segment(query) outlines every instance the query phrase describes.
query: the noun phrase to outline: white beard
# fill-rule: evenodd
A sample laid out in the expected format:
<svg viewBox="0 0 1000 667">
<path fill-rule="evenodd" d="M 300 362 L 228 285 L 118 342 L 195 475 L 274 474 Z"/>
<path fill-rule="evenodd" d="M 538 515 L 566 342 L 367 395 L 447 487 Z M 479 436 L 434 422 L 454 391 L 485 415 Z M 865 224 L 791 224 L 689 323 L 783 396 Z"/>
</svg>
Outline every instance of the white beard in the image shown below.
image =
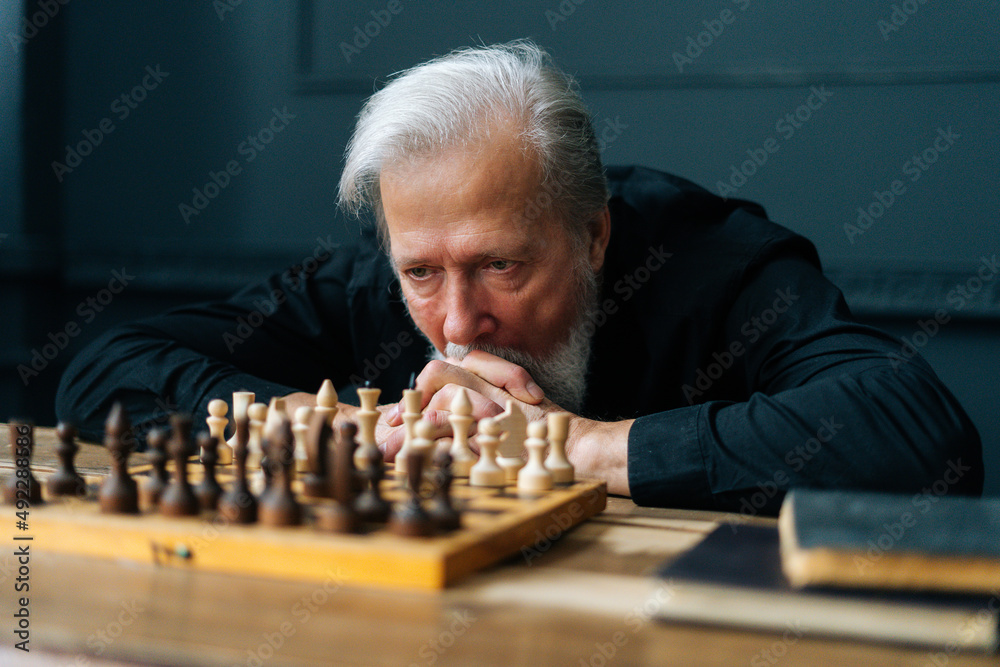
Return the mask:
<svg viewBox="0 0 1000 667">
<path fill-rule="evenodd" d="M 430 351 L 430 358 L 443 360 L 447 358 L 462 360 L 471 350 L 480 350 L 504 359 L 525 369 L 542 389 L 548 399 L 565 410 L 578 414 L 582 408 L 587 389 L 586 379 L 594 327 L 591 323 L 598 310 L 599 285 L 597 276 L 587 268 L 586 273 L 580 280 L 578 303 L 578 314 L 567 339 L 544 357 L 536 358 L 520 350 L 485 343 L 460 346 L 449 342 L 443 355 L 432 345 Z"/>
</svg>

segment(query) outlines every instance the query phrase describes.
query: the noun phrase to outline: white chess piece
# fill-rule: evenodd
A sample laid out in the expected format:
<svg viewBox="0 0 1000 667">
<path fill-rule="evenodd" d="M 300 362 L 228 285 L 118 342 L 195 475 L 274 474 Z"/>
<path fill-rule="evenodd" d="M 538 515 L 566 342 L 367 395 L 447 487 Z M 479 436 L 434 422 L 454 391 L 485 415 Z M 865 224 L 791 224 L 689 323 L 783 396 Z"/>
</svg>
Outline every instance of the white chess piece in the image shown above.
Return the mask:
<svg viewBox="0 0 1000 667">
<path fill-rule="evenodd" d="M 404 409 L 402 416 L 405 430 L 405 434 L 403 446 L 397 454 L 395 460 L 395 469 L 403 474 L 407 473 L 407 458 L 415 434 L 414 429 L 416 423 L 421 417 L 422 391 L 414 389 L 405 389 L 403 393 L 403 403 Z"/>
<path fill-rule="evenodd" d="M 208 411 L 210 416 L 205 419 L 211 436 L 216 438 L 218 443 L 218 465 L 228 465 L 232 463 L 232 449 L 225 439 L 225 429 L 229 421 L 225 416 L 229 408 L 227 402 L 222 399 L 212 399 L 208 405 Z"/>
<path fill-rule="evenodd" d="M 512 400 L 508 398 L 505 412 L 494 418 L 496 422 L 505 433 L 501 438 L 498 450 L 497 463 L 505 472 L 507 484 L 516 484 L 518 472 L 525 464 L 522 454 L 527 431 L 527 419 L 522 411 Z"/>
<path fill-rule="evenodd" d="M 518 472 L 517 483 L 518 491 L 535 492 L 553 489 L 553 475 L 544 465 L 545 450 L 548 445 L 545 439 L 547 431 L 547 427 L 545 421 L 539 421 L 528 424 L 528 437 L 524 443 L 528 451 L 528 463 Z"/>
<path fill-rule="evenodd" d="M 496 452 L 499 445 L 499 435 L 501 431 L 500 425 L 492 418 L 485 418 L 479 421 L 477 439 L 481 452 L 479 460 L 470 470 L 470 486 L 504 487 L 506 479 L 504 470 L 496 464 Z"/>
<path fill-rule="evenodd" d="M 294 439 L 294 454 L 296 473 L 303 473 L 310 471 L 308 451 L 308 433 L 310 429 L 310 423 L 314 410 L 311 406 L 301 406 L 296 409 L 292 426 L 292 430 Z"/>
<path fill-rule="evenodd" d="M 354 454 L 355 466 L 360 470 L 366 465 L 368 460 L 382 457 L 376 441 L 376 425 L 380 415 L 377 409 L 378 400 L 381 390 L 377 388 L 364 387 L 356 390 L 361 404 L 356 416 L 359 427 L 357 438 L 359 445 Z"/>
<path fill-rule="evenodd" d="M 559 484 L 572 483 L 575 479 L 575 468 L 568 460 L 565 447 L 567 437 L 569 421 L 571 416 L 569 412 L 557 412 L 548 414 L 548 438 L 550 446 L 549 454 L 545 462 L 545 466 L 552 474 L 554 483 Z"/>
<path fill-rule="evenodd" d="M 472 405 L 468 397 L 466 389 L 462 386 L 455 395 L 450 405 L 451 413 L 448 418 L 453 432 L 453 439 L 450 451 L 452 462 L 451 470 L 455 477 L 464 478 L 469 476 L 469 472 L 477 459 L 476 455 L 470 448 L 468 444 L 469 429 L 474 420 L 472 416 Z"/>
</svg>

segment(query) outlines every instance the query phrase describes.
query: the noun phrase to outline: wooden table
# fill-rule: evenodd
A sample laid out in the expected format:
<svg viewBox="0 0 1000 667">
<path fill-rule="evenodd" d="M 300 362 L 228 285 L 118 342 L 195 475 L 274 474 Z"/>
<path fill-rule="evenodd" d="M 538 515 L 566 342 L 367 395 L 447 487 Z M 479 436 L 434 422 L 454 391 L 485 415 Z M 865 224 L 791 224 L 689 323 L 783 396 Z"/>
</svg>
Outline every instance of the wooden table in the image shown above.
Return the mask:
<svg viewBox="0 0 1000 667">
<path fill-rule="evenodd" d="M 693 546 L 715 526 L 735 517 L 716 513 L 640 508 L 627 499 L 611 498 L 604 514 L 573 530 L 529 562 L 517 556 L 439 594 L 395 593 L 350 588 L 333 581 L 310 583 L 277 581 L 32 552 L 30 578 L 31 658 L 11 647 L 12 611 L 15 607 L 14 508 L 7 506 L 6 546 L 0 561 L 4 624 L 0 663 L 75 666 L 128 663 L 230 665 L 556 665 L 587 666 L 652 664 L 785 665 L 935 665 L 928 650 L 831 640 L 808 636 L 772 652 L 782 642 L 778 635 L 656 622 L 648 618 L 660 584 L 649 574 L 661 564 Z M 54 436 L 51 429 L 36 429 L 36 468 L 54 465 Z M 108 454 L 98 446 L 84 446 L 78 459 L 81 468 L 92 473 L 107 468 Z M 948 665 L 997 665 L 996 656 L 962 654 L 948 657 Z M 10 471 L 12 465 L 4 427 L 0 467 Z"/>
</svg>

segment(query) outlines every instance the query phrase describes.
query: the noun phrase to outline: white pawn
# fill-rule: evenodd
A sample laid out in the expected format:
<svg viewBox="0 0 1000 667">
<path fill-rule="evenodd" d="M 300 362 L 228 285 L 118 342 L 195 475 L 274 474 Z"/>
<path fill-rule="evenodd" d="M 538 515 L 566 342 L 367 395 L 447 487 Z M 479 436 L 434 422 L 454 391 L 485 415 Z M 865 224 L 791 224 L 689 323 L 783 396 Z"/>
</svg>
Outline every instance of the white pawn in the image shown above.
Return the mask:
<svg viewBox="0 0 1000 667">
<path fill-rule="evenodd" d="M 455 477 L 465 478 L 469 476 L 469 472 L 478 458 L 468 445 L 469 428 L 475 419 L 471 416 L 472 406 L 466 390 L 463 386 L 455 395 L 450 405 L 451 413 L 448 418 L 453 431 L 453 440 L 450 451 L 452 462 L 451 470 Z"/>
<path fill-rule="evenodd" d="M 326 378 L 317 393 L 316 400 L 315 412 L 323 414 L 328 425 L 333 426 L 334 418 L 338 411 L 338 407 L 339 397 L 331 381 Z"/>
<path fill-rule="evenodd" d="M 500 425 L 492 418 L 485 418 L 479 421 L 477 439 L 481 452 L 479 460 L 470 470 L 470 485 L 485 487 L 504 487 L 506 478 L 504 471 L 496 464 L 496 453 L 499 443 Z"/>
<path fill-rule="evenodd" d="M 222 399 L 212 399 L 208 405 L 208 411 L 210 416 L 205 419 L 211 436 L 216 438 L 218 443 L 218 464 L 223 465 L 228 465 L 232 463 L 232 449 L 225 440 L 224 433 L 229 420 L 225 417 L 229 408 L 227 402 Z"/>
<path fill-rule="evenodd" d="M 310 429 L 310 423 L 314 410 L 311 406 L 300 406 L 295 412 L 292 428 L 294 443 L 294 456 L 296 472 L 303 473 L 310 471 L 308 451 L 308 433 Z"/>
<path fill-rule="evenodd" d="M 568 460 L 565 447 L 567 437 L 569 421 L 571 416 L 569 412 L 557 412 L 548 414 L 548 439 L 551 446 L 544 466 L 552 473 L 554 484 L 574 483 L 575 478 L 575 468 Z"/>
<path fill-rule="evenodd" d="M 547 443 L 545 439 L 547 431 L 546 423 L 542 421 L 529 423 L 527 430 L 528 436 L 525 442 L 525 446 L 528 450 L 528 463 L 518 472 L 517 487 L 519 491 L 535 492 L 553 489 L 553 475 L 544 465 L 545 450 Z"/>
<path fill-rule="evenodd" d="M 404 425 L 404 442 L 395 459 L 395 469 L 403 474 L 407 473 L 407 458 L 415 433 L 414 428 L 416 423 L 421 417 L 422 391 L 414 389 L 405 389 L 403 393 L 403 401 L 404 410 L 402 414 Z"/>
</svg>

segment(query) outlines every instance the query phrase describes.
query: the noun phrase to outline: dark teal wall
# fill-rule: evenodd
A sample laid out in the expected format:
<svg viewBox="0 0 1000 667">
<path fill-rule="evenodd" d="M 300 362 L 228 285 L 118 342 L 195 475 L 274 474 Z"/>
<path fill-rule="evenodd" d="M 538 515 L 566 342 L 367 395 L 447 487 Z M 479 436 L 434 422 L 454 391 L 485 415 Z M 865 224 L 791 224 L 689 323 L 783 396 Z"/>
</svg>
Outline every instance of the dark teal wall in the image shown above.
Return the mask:
<svg viewBox="0 0 1000 667">
<path fill-rule="evenodd" d="M 12 409 L 51 419 L 51 390 L 72 351 L 110 325 L 192 298 L 224 292 L 268 270 L 310 254 L 319 237 L 337 239 L 354 233 L 353 225 L 336 216 L 334 189 L 354 116 L 377 78 L 457 46 L 529 36 L 550 48 L 559 63 L 579 78 L 605 140 L 607 162 L 647 164 L 686 176 L 713 190 L 756 156 L 735 195 L 763 202 L 775 220 L 815 240 L 830 274 L 860 314 L 902 336 L 937 309 L 947 309 L 950 320 L 922 351 L 965 404 L 988 444 L 989 493 L 1000 494 L 1000 426 L 995 408 L 999 381 L 1000 276 L 959 309 L 948 293 L 974 276 L 981 257 L 1000 254 L 1000 63 L 998 57 L 1000 2 L 783 3 L 735 0 L 706 3 L 614 3 L 595 0 L 490 3 L 420 2 L 245 1 L 219 16 L 219 3 L 140 3 L 109 0 L 98 3 L 68 3 L 33 41 L 59 30 L 65 82 L 19 79 L 19 50 L 0 47 L 3 223 L 0 260 L 12 267 L 27 256 L 58 265 L 46 273 L 48 301 L 42 313 L 24 300 L 40 284 L 29 266 L 4 274 L 3 303 L 10 313 L 1 400 Z M 17 82 L 41 99 L 50 94 L 66 111 L 51 128 L 52 146 L 41 150 L 47 166 L 28 172 L 25 189 L 46 192 L 60 207 L 49 214 L 19 212 Z M 80 334 L 25 388 L 14 369 L 69 323 L 80 324 Z M 124 292 L 87 322 L 77 306 L 106 287 L 115 269 L 135 274 Z M 179 209 L 231 162 L 238 168 L 202 211 L 186 220 Z M 59 181 L 50 164 L 89 136 L 101 142 Z M 908 162 L 950 129 L 954 140 L 915 181 Z M 844 232 L 858 217 L 857 209 L 887 198 L 898 179 L 891 206 L 861 234 Z M 267 125 L 277 109 L 284 129 L 251 160 L 244 141 Z M 4 33 L 18 18 L 3 10 Z M 154 81 L 146 67 L 170 74 Z M 143 100 L 125 104 L 134 89 Z"/>
</svg>

